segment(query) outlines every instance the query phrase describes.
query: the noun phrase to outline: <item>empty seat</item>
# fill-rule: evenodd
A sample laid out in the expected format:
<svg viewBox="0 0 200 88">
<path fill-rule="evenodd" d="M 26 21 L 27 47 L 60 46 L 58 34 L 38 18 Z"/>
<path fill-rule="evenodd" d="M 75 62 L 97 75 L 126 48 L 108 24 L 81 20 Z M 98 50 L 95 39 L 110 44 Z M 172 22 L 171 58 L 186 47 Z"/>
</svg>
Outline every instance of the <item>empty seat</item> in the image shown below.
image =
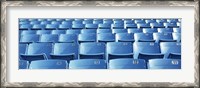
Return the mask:
<svg viewBox="0 0 200 88">
<path fill-rule="evenodd" d="M 68 63 L 64 60 L 38 60 L 36 61 L 32 61 L 30 64 L 29 69 L 68 69 Z"/>
<path fill-rule="evenodd" d="M 51 34 L 52 31 L 50 30 L 37 30 L 36 33 L 37 34 L 39 35 L 44 34 Z"/>
<path fill-rule="evenodd" d="M 107 68 L 112 69 L 146 69 L 147 68 L 145 60 L 139 59 L 133 59 L 127 58 L 129 59 L 124 58 L 122 59 L 116 59 L 110 60 L 109 65 L 109 67 Z"/>
<path fill-rule="evenodd" d="M 23 24 L 19 26 L 19 30 L 28 30 L 32 28 L 32 25 L 30 24 Z"/>
<path fill-rule="evenodd" d="M 40 37 L 39 35 L 33 34 L 25 34 L 23 35 L 22 35 L 20 39 L 20 43 L 29 43 L 38 42 Z"/>
<path fill-rule="evenodd" d="M 156 42 L 175 42 L 177 40 L 173 40 L 172 34 L 170 33 L 153 33 L 154 40 L 156 40 Z"/>
<path fill-rule="evenodd" d="M 164 58 L 164 54 L 161 54 L 160 47 L 158 43 L 150 42 L 136 42 L 133 44 L 134 48 L 133 46 L 134 50 L 135 58 L 142 59 L 144 59 L 147 63 L 149 59 L 162 58 Z"/>
<path fill-rule="evenodd" d="M 114 42 L 115 40 L 115 34 L 109 33 L 100 33 L 102 34 L 97 34 L 97 41 L 100 42 L 104 42 L 105 43 L 110 42 Z"/>
<path fill-rule="evenodd" d="M 58 27 L 59 30 L 65 30 L 73 28 L 72 27 L 72 25 L 70 24 L 60 24 Z"/>
<path fill-rule="evenodd" d="M 27 51 L 25 54 L 22 54 L 20 55 L 22 60 L 26 60 L 30 62 L 36 60 L 41 60 L 48 59 L 51 57 L 49 55 L 52 51 L 52 43 L 33 43 L 29 44 Z"/>
<path fill-rule="evenodd" d="M 103 19 L 94 19 L 93 22 L 93 24 L 103 24 Z"/>
<path fill-rule="evenodd" d="M 172 33 L 173 31 L 173 29 L 171 28 L 158 28 L 158 30 L 157 28 L 158 32 L 163 33 Z"/>
<path fill-rule="evenodd" d="M 29 67 L 29 62 L 25 60 L 19 60 L 19 69 L 28 69 Z"/>
<path fill-rule="evenodd" d="M 115 33 L 127 33 L 127 29 L 112 29 L 112 33 L 114 34 Z"/>
<path fill-rule="evenodd" d="M 59 25 L 72 25 L 72 21 L 64 21 Z"/>
<path fill-rule="evenodd" d="M 38 42 L 52 42 L 50 43 L 58 42 L 58 35 L 54 34 L 42 34 L 40 38 L 40 41 Z"/>
<path fill-rule="evenodd" d="M 77 35 L 81 33 L 81 30 L 79 29 L 69 29 L 71 30 L 67 30 L 66 33 L 67 34 L 77 34 Z"/>
<path fill-rule="evenodd" d="M 105 24 L 112 24 L 113 22 L 113 20 L 111 19 L 104 19 L 103 22 Z"/>
<path fill-rule="evenodd" d="M 93 24 L 93 19 L 85 19 L 83 22 L 83 24 Z"/>
<path fill-rule="evenodd" d="M 40 24 L 42 22 L 38 21 L 31 21 L 30 24 L 35 25 L 36 24 Z"/>
<path fill-rule="evenodd" d="M 57 21 L 61 21 L 59 22 L 64 21 L 66 20 L 62 18 L 61 18 L 57 19 L 55 20 Z"/>
<path fill-rule="evenodd" d="M 135 41 L 134 38 L 134 34 L 132 33 L 117 33 L 116 36 L 116 41 L 119 42 L 134 42 Z"/>
<path fill-rule="evenodd" d="M 166 27 L 162 24 L 164 23 L 160 23 L 154 22 L 156 23 L 150 23 L 150 26 L 154 28 L 164 28 Z"/>
<path fill-rule="evenodd" d="M 84 34 L 87 33 L 85 34 L 89 33 L 90 34 L 91 33 L 96 34 L 97 32 L 97 30 L 95 29 L 84 29 L 80 31 L 82 32 L 80 33 Z"/>
<path fill-rule="evenodd" d="M 148 23 L 155 23 L 157 21 L 154 19 L 145 19 L 145 22 Z"/>
<path fill-rule="evenodd" d="M 123 24 L 117 23 L 119 24 L 111 24 L 112 29 L 124 29 L 124 24 Z"/>
<path fill-rule="evenodd" d="M 112 30 L 110 29 L 97 29 L 97 33 L 112 33 Z"/>
<path fill-rule="evenodd" d="M 148 69 L 181 69 L 181 60 L 179 59 L 151 59 L 153 60 L 149 60 L 148 67 Z"/>
<path fill-rule="evenodd" d="M 113 21 L 113 24 L 120 24 L 124 25 L 124 21 L 121 19 L 119 20 L 117 20 Z"/>
<path fill-rule="evenodd" d="M 47 21 L 56 21 L 56 19 L 52 18 L 54 19 L 48 18 Z"/>
<path fill-rule="evenodd" d="M 65 34 L 67 32 L 64 30 L 53 30 L 52 29 L 51 34 L 56 34 L 60 35 L 61 34 Z"/>
<path fill-rule="evenodd" d="M 41 24 L 43 25 L 50 24 L 51 24 L 51 21 L 41 21 L 40 25 Z"/>
<path fill-rule="evenodd" d="M 74 20 L 76 21 L 72 21 L 72 24 L 83 24 L 83 20 Z"/>
<path fill-rule="evenodd" d="M 39 24 L 34 24 L 31 29 L 32 30 L 41 30 L 45 28 L 45 25 Z"/>
<path fill-rule="evenodd" d="M 142 29 L 138 28 L 128 28 L 127 31 L 128 29 L 128 33 L 142 33 L 143 32 Z"/>
<path fill-rule="evenodd" d="M 24 25 L 31 23 L 28 21 L 22 21 L 20 22 L 19 23 L 19 24 Z"/>
<path fill-rule="evenodd" d="M 134 19 L 134 22 L 137 23 L 146 23 L 145 20 L 141 19 Z"/>
<path fill-rule="evenodd" d="M 110 29 L 111 28 L 111 24 L 99 24 L 98 27 L 100 29 Z"/>
<path fill-rule="evenodd" d="M 103 43 L 92 42 L 89 42 L 85 43 L 81 43 L 79 47 L 80 51 L 79 50 L 80 59 L 105 59 L 105 44 Z"/>
<path fill-rule="evenodd" d="M 20 35 L 18 36 L 22 35 L 31 34 L 36 34 L 36 31 L 34 30 L 22 30 Z"/>
<path fill-rule="evenodd" d="M 53 47 L 53 52 L 50 54 L 51 58 L 51 59 L 55 59 L 66 60 L 69 62 L 71 60 L 79 59 L 78 58 L 78 44 L 76 43 L 55 43 Z"/>
<path fill-rule="evenodd" d="M 56 26 L 57 26 L 63 22 L 60 21 L 51 21 L 51 24 L 55 25 Z M 55 26 L 50 26 L 53 27 Z"/>
<path fill-rule="evenodd" d="M 167 22 L 171 23 L 174 22 L 179 22 L 179 19 L 167 19 Z"/>
<path fill-rule="evenodd" d="M 85 24 L 73 24 L 72 27 L 72 29 L 84 29 L 85 28 Z"/>
<path fill-rule="evenodd" d="M 140 42 L 155 42 L 155 40 L 153 38 L 153 34 L 151 33 L 135 33 L 134 35 L 135 41 Z"/>
<path fill-rule="evenodd" d="M 78 35 L 78 39 L 79 43 L 86 42 L 96 42 L 96 34 L 94 33 L 86 33 L 84 34 L 80 34 Z"/>
<path fill-rule="evenodd" d="M 134 24 L 135 22 L 131 19 L 124 19 L 124 23 L 127 24 Z"/>
<path fill-rule="evenodd" d="M 160 43 L 160 45 L 161 53 L 165 54 L 165 58 L 176 59 L 181 59 L 181 43 L 175 42 L 164 42 Z"/>
<path fill-rule="evenodd" d="M 139 23 L 137 24 L 138 28 L 151 28 L 150 24 L 148 23 Z"/>
<path fill-rule="evenodd" d="M 61 34 L 60 33 L 58 42 L 62 42 L 65 43 L 63 42 L 73 43 L 77 43 L 78 39 L 78 35 L 76 34 Z"/>
<path fill-rule="evenodd" d="M 36 18 L 29 18 L 29 21 L 38 21 L 38 19 Z"/>
<path fill-rule="evenodd" d="M 130 23 L 132 24 L 125 24 L 125 27 L 126 29 L 131 28 L 138 28 L 137 25 L 138 24 L 132 23 L 134 24 Z"/>
<path fill-rule="evenodd" d="M 123 58 L 133 58 L 133 44 L 130 42 L 109 42 L 108 44 L 107 42 L 106 50 L 107 48 L 106 52 L 107 50 L 107 57 L 108 61 L 112 59 Z"/>
<path fill-rule="evenodd" d="M 179 26 L 177 26 L 176 22 L 174 23 L 164 23 L 164 26 L 167 28 L 179 28 Z"/>
<path fill-rule="evenodd" d="M 25 54 L 27 50 L 28 44 L 19 44 L 19 59 L 21 59 L 20 54 Z"/>
<path fill-rule="evenodd" d="M 176 33 L 181 33 L 181 28 L 173 28 L 173 32 Z"/>
<path fill-rule="evenodd" d="M 156 22 L 161 23 L 167 22 L 167 19 L 156 19 Z"/>
<path fill-rule="evenodd" d="M 20 18 L 19 21 L 29 21 L 29 19 L 25 18 Z"/>
<path fill-rule="evenodd" d="M 143 33 L 154 33 L 158 32 L 156 28 L 143 28 L 142 31 L 143 29 Z"/>
<path fill-rule="evenodd" d="M 98 24 L 86 24 L 85 27 L 87 29 L 97 29 L 98 28 Z"/>
<path fill-rule="evenodd" d="M 56 30 L 58 28 L 58 24 L 47 24 L 45 28 L 47 30 Z"/>
<path fill-rule="evenodd" d="M 107 64 L 105 60 L 101 59 L 83 59 L 79 60 L 71 60 L 69 64 L 69 69 L 107 69 Z"/>
<path fill-rule="evenodd" d="M 172 33 L 173 39 L 177 41 L 177 42 L 181 42 L 181 33 Z"/>
</svg>

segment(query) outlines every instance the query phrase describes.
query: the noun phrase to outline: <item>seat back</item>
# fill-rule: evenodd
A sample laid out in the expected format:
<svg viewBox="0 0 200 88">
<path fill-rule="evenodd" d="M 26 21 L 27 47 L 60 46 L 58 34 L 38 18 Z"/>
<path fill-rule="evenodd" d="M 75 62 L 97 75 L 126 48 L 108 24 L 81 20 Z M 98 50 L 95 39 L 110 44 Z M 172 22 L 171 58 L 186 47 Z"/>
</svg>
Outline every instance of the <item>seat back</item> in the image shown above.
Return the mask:
<svg viewBox="0 0 200 88">
<path fill-rule="evenodd" d="M 153 60 L 149 60 L 148 67 L 148 69 L 181 69 L 181 60 L 179 59 L 151 59 Z"/>
<path fill-rule="evenodd" d="M 68 69 L 68 63 L 64 60 L 38 60 L 36 61 L 32 61 L 30 64 L 29 69 Z"/>
<path fill-rule="evenodd" d="M 19 60 L 19 69 L 28 69 L 29 67 L 29 62 L 25 60 Z"/>
</svg>

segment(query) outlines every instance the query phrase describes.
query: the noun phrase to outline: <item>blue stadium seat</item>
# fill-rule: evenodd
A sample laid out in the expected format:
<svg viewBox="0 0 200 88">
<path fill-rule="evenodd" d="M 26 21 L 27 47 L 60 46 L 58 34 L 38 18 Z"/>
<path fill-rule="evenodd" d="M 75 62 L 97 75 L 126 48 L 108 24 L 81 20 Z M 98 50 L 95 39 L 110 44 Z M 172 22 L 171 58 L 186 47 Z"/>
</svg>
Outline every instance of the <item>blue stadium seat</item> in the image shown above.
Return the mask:
<svg viewBox="0 0 200 88">
<path fill-rule="evenodd" d="M 181 33 L 172 33 L 173 39 L 177 41 L 177 42 L 181 42 Z"/>
<path fill-rule="evenodd" d="M 79 60 L 71 60 L 69 64 L 69 69 L 107 69 L 107 64 L 105 60 L 101 59 L 83 59 Z"/>
<path fill-rule="evenodd" d="M 29 43 L 38 42 L 40 38 L 40 36 L 35 34 L 25 34 L 23 35 L 22 35 L 20 39 L 20 43 L 27 43 L 28 44 Z"/>
<path fill-rule="evenodd" d="M 19 30 L 28 30 L 32 28 L 32 25 L 28 24 L 22 24 L 21 26 L 20 24 Z"/>
<path fill-rule="evenodd" d="M 114 42 L 115 40 L 115 34 L 109 33 L 100 33 L 102 34 L 97 34 L 97 41 L 100 42 L 104 42 L 105 43 L 110 42 Z"/>
<path fill-rule="evenodd" d="M 47 21 L 47 19 L 39 18 L 38 21 Z"/>
<path fill-rule="evenodd" d="M 47 21 L 56 21 L 56 19 L 52 18 L 54 19 L 48 18 Z"/>
<path fill-rule="evenodd" d="M 165 19 L 156 19 L 156 22 L 161 23 L 167 22 L 167 20 Z"/>
<path fill-rule="evenodd" d="M 94 19 L 93 22 L 93 24 L 103 24 L 103 19 Z"/>
<path fill-rule="evenodd" d="M 124 21 L 121 19 L 117 20 L 115 20 L 114 19 L 113 24 L 122 24 L 124 27 Z"/>
<path fill-rule="evenodd" d="M 161 54 L 159 43 L 149 42 L 136 42 L 133 44 L 134 48 L 133 46 L 134 52 L 134 57 L 140 59 L 144 59 L 147 63 L 149 59 L 162 58 L 164 58 L 164 54 Z"/>
<path fill-rule="evenodd" d="M 138 28 L 128 28 L 127 31 L 128 29 L 128 33 L 142 33 L 143 32 L 142 29 Z"/>
<path fill-rule="evenodd" d="M 24 25 L 31 23 L 28 21 L 22 21 L 20 22 L 19 23 L 19 24 Z"/>
<path fill-rule="evenodd" d="M 179 22 L 179 19 L 167 19 L 167 22 L 171 23 L 175 22 Z"/>
<path fill-rule="evenodd" d="M 20 35 L 18 36 L 22 35 L 31 34 L 36 34 L 36 31 L 34 30 L 22 30 Z"/>
<path fill-rule="evenodd" d="M 166 27 L 162 24 L 164 23 L 159 23 L 155 22 L 157 23 L 150 23 L 150 26 L 154 28 L 164 28 Z"/>
<path fill-rule="evenodd" d="M 134 24 L 135 22 L 131 19 L 124 19 L 124 23 L 127 24 Z"/>
<path fill-rule="evenodd" d="M 29 62 L 25 60 L 19 60 L 19 69 L 28 69 L 29 67 Z"/>
<path fill-rule="evenodd" d="M 153 34 L 151 33 L 135 33 L 134 35 L 135 41 L 140 42 L 155 42 L 155 40 L 153 38 Z"/>
<path fill-rule="evenodd" d="M 124 24 L 111 24 L 111 28 L 114 29 L 124 29 Z"/>
<path fill-rule="evenodd" d="M 138 25 L 134 23 L 132 24 L 125 24 L 125 27 L 126 29 L 131 28 L 139 28 L 136 26 Z"/>
<path fill-rule="evenodd" d="M 66 42 L 71 43 L 77 43 L 78 41 L 78 35 L 76 34 L 61 34 L 60 33 L 58 42 L 63 42 L 63 43 L 65 42 L 68 43 Z"/>
<path fill-rule="evenodd" d="M 25 18 L 20 18 L 19 21 L 29 21 L 29 19 Z"/>
<path fill-rule="evenodd" d="M 43 25 L 50 24 L 51 24 L 51 21 L 41 21 L 40 25 L 41 24 Z"/>
<path fill-rule="evenodd" d="M 45 25 L 39 24 L 34 24 L 31 29 L 32 30 L 41 30 L 45 28 Z"/>
<path fill-rule="evenodd" d="M 112 29 L 112 32 L 113 34 L 118 33 L 128 33 L 127 30 L 128 29 Z"/>
<path fill-rule="evenodd" d="M 181 33 L 181 28 L 173 28 L 173 32 L 176 33 Z"/>
<path fill-rule="evenodd" d="M 26 60 L 30 62 L 36 60 L 40 60 L 49 59 L 50 57 L 50 55 L 49 55 L 52 51 L 52 43 L 33 43 L 29 44 L 26 54 L 22 54 L 20 55 L 22 60 Z"/>
<path fill-rule="evenodd" d="M 43 34 L 51 34 L 52 30 L 38 30 L 37 29 L 36 34 L 40 35 Z"/>
<path fill-rule="evenodd" d="M 157 21 L 154 19 L 145 19 L 145 22 L 148 23 L 155 23 Z"/>
<path fill-rule="evenodd" d="M 154 33 L 158 32 L 157 29 L 158 28 L 143 28 L 142 31 L 143 29 L 143 33 Z"/>
<path fill-rule="evenodd" d="M 19 44 L 19 60 L 21 58 L 20 55 L 21 54 L 25 54 L 27 50 L 28 44 Z"/>
<path fill-rule="evenodd" d="M 80 51 L 79 52 L 80 57 L 78 58 L 83 59 L 105 59 L 105 44 L 103 43 L 92 42 L 89 42 L 85 43 L 81 43 L 79 47 Z"/>
<path fill-rule="evenodd" d="M 62 34 L 66 34 L 66 30 L 53 30 L 52 29 L 51 34 L 58 34 L 58 35 Z"/>
<path fill-rule="evenodd" d="M 84 34 L 80 34 L 79 33 L 78 38 L 79 43 L 88 42 L 96 42 L 96 34 L 94 33 L 82 33 Z"/>
<path fill-rule="evenodd" d="M 64 60 L 38 60 L 36 61 L 32 61 L 30 64 L 29 69 L 68 69 L 68 63 Z"/>
<path fill-rule="evenodd" d="M 38 21 L 38 19 L 36 18 L 33 18 L 29 19 L 29 21 Z"/>
<path fill-rule="evenodd" d="M 58 24 L 47 24 L 45 28 L 45 30 L 56 30 L 58 28 Z"/>
<path fill-rule="evenodd" d="M 85 19 L 83 22 L 83 24 L 93 24 L 93 19 Z"/>
<path fill-rule="evenodd" d="M 129 59 L 124 58 L 122 59 L 116 59 L 110 60 L 109 64 L 108 69 L 147 69 L 147 66 L 145 60 L 139 59 L 133 59 L 127 58 Z"/>
<path fill-rule="evenodd" d="M 134 19 L 134 22 L 137 23 L 146 23 L 145 20 L 141 19 Z"/>
<path fill-rule="evenodd" d="M 56 27 L 62 23 L 61 21 L 51 21 L 51 23 L 52 25 L 56 25 Z M 50 26 L 53 27 L 54 27 L 54 26 Z"/>
<path fill-rule="evenodd" d="M 167 28 L 179 28 L 179 26 L 177 26 L 176 22 L 174 23 L 164 23 L 164 26 Z"/>
<path fill-rule="evenodd" d="M 38 42 L 48 42 L 53 43 L 58 42 L 58 35 L 54 34 L 42 34 L 40 38 L 40 41 Z"/>
<path fill-rule="evenodd" d="M 116 42 L 134 42 L 135 41 L 134 38 L 134 34 L 132 33 L 117 33 L 115 37 L 116 37 Z"/>
<path fill-rule="evenodd" d="M 106 50 L 107 48 L 106 52 L 107 50 L 107 59 L 108 61 L 112 59 L 123 58 L 133 58 L 133 44 L 130 42 L 109 42 L 108 44 L 107 42 Z"/>
<path fill-rule="evenodd" d="M 98 27 L 100 29 L 110 29 L 111 28 L 111 24 L 99 24 Z"/>
<path fill-rule="evenodd" d="M 72 25 L 72 21 L 64 21 L 59 25 Z"/>
<path fill-rule="evenodd" d="M 65 30 L 73 28 L 72 27 L 72 25 L 68 24 L 60 24 L 58 28 L 60 30 Z"/>
<path fill-rule="evenodd" d="M 98 24 L 86 24 L 85 27 L 87 29 L 97 29 L 98 28 Z"/>
<path fill-rule="evenodd" d="M 95 29 L 82 29 L 81 32 L 81 34 L 89 34 L 87 33 L 91 34 L 90 33 L 96 34 L 97 32 L 97 30 Z"/>
<path fill-rule="evenodd" d="M 112 33 L 112 30 L 110 29 L 97 29 L 97 33 L 99 34 L 100 33 Z"/>
<path fill-rule="evenodd" d="M 181 60 L 179 59 L 151 59 L 153 60 L 149 60 L 148 67 L 148 69 L 181 69 Z"/>
<path fill-rule="evenodd" d="M 66 33 L 67 34 L 77 34 L 77 35 L 81 33 L 81 30 L 79 29 L 69 29 L 71 30 L 67 30 Z"/>
<path fill-rule="evenodd" d="M 173 40 L 172 33 L 153 33 L 154 40 L 156 40 L 156 42 L 175 42 L 177 40 Z"/>
<path fill-rule="evenodd" d="M 31 21 L 30 23 L 31 25 L 40 24 L 42 22 L 38 21 Z"/>
<path fill-rule="evenodd" d="M 113 20 L 111 19 L 103 19 L 103 23 L 106 24 L 112 24 L 113 22 Z"/>
<path fill-rule="evenodd" d="M 58 18 L 60 19 L 56 19 L 56 21 L 60 21 L 61 22 L 66 20 L 62 18 Z"/>
<path fill-rule="evenodd" d="M 139 23 L 136 25 L 140 28 L 151 28 L 150 24 L 148 23 Z"/>
<path fill-rule="evenodd" d="M 164 42 L 160 43 L 160 45 L 161 53 L 165 54 L 165 58 L 174 59 L 181 59 L 181 43 L 175 42 Z"/>
<path fill-rule="evenodd" d="M 85 28 L 85 24 L 73 24 L 72 27 L 72 29 L 84 29 Z"/>
<path fill-rule="evenodd" d="M 173 29 L 171 28 L 158 28 L 158 32 L 163 33 L 172 33 L 173 31 Z"/>
<path fill-rule="evenodd" d="M 78 58 L 78 47 L 79 47 L 77 43 L 55 43 L 53 48 L 53 52 L 50 54 L 51 58 L 51 59 L 55 59 L 66 60 L 69 62 L 71 60 L 79 59 Z"/>
</svg>

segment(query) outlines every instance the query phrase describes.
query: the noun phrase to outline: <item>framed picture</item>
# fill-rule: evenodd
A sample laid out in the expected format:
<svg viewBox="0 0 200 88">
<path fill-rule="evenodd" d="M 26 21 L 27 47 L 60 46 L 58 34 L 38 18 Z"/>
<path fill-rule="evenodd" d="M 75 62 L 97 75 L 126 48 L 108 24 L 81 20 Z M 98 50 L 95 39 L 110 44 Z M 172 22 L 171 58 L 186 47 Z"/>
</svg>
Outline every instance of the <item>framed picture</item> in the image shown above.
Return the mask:
<svg viewBox="0 0 200 88">
<path fill-rule="evenodd" d="M 1 87 L 55 87 L 59 86 L 66 87 L 192 87 L 199 87 L 199 31 L 199 1 L 2 1 L 1 18 L 1 56 L 2 60 L 1 67 Z"/>
</svg>

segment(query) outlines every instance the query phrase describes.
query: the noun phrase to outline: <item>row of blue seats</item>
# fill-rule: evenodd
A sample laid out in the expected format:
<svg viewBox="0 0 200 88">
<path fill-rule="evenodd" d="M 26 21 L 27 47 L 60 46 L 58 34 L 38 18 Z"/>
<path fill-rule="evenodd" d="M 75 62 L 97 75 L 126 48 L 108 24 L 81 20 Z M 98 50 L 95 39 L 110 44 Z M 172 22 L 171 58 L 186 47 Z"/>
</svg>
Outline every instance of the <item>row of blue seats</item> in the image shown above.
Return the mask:
<svg viewBox="0 0 200 88">
<path fill-rule="evenodd" d="M 163 42 L 159 43 L 149 42 L 137 42 L 133 43 L 129 42 L 108 42 L 107 44 L 103 43 L 93 42 L 88 42 L 86 43 L 82 43 L 79 45 L 76 43 L 32 43 L 28 45 L 29 44 L 19 44 L 19 54 L 21 60 L 25 60 L 29 61 L 50 59 L 59 59 L 66 60 L 69 62 L 70 60 L 79 59 L 107 59 L 107 61 L 118 58 L 126 58 L 143 59 L 147 61 L 147 63 L 149 59 L 161 58 L 180 59 L 181 59 L 181 43 L 173 42 Z"/>
<path fill-rule="evenodd" d="M 180 28 L 180 24 L 174 23 L 162 23 L 164 24 L 160 23 L 140 23 L 134 24 L 135 23 L 131 24 L 20 24 L 19 27 L 20 30 L 40 30 L 44 29 L 48 30 L 61 29 L 61 30 L 66 29 L 121 29 L 126 28 L 124 29 L 131 28 Z"/>
<path fill-rule="evenodd" d="M 61 35 L 55 34 L 43 34 L 39 35 L 35 34 L 25 34 L 20 36 L 19 41 L 20 43 L 24 43 L 41 42 L 73 42 L 77 43 L 86 42 L 120 42 L 181 42 L 181 34 L 179 33 L 133 33 L 119 33 L 115 34 L 109 33 L 103 33 L 99 34 L 91 33 L 85 33 L 81 34 L 78 34 L 80 35 L 74 34 L 59 34 Z"/>
<path fill-rule="evenodd" d="M 105 60 L 99 59 L 87 59 L 75 60 L 71 60 L 70 63 L 69 63 L 64 60 L 42 60 L 32 61 L 30 64 L 28 61 L 24 60 L 20 60 L 19 63 L 19 69 L 181 69 L 181 60 L 179 59 L 155 59 L 149 60 L 149 61 L 147 64 L 145 60 L 141 59 L 130 59 L 122 58 L 120 59 L 114 59 L 109 61 L 111 62 L 107 63 Z"/>
</svg>

